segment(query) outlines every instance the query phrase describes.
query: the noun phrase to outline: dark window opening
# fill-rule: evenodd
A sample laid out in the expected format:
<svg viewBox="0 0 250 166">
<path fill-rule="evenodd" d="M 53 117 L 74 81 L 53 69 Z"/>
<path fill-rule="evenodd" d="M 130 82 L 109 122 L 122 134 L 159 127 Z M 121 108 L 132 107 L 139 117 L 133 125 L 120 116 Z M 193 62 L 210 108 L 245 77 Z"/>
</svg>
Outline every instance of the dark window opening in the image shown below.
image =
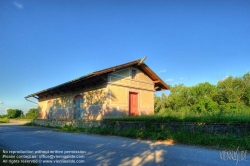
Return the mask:
<svg viewBox="0 0 250 166">
<path fill-rule="evenodd" d="M 82 109 L 83 105 L 83 97 L 82 95 L 78 95 L 74 97 L 74 118 L 77 119 L 81 119 L 83 115 L 83 107 Z"/>
<path fill-rule="evenodd" d="M 46 115 L 45 114 L 46 118 L 47 119 L 53 119 L 53 101 L 51 100 L 47 102 L 47 106 Z"/>
<path fill-rule="evenodd" d="M 134 69 L 132 69 L 132 79 L 135 79 L 136 74 L 136 70 Z"/>
</svg>

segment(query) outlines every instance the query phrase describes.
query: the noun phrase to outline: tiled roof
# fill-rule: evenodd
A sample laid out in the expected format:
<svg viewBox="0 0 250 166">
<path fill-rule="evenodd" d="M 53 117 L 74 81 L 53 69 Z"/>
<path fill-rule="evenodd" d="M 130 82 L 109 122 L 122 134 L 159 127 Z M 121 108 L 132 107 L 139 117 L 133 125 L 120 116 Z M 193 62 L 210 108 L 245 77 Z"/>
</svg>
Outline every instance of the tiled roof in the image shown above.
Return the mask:
<svg viewBox="0 0 250 166">
<path fill-rule="evenodd" d="M 59 85 L 40 91 L 29 95 L 25 97 L 26 99 L 30 97 L 41 98 L 46 97 L 50 95 L 58 94 L 76 90 L 93 86 L 99 85 L 104 83 L 107 82 L 107 74 L 117 70 L 131 66 L 136 66 L 140 69 L 154 81 L 155 85 L 155 90 L 157 91 L 170 89 L 170 87 L 155 74 L 144 62 L 143 64 L 143 58 L 142 60 L 138 60 L 132 61 L 127 63 L 112 67 L 97 71 L 91 73 L 75 79 Z"/>
</svg>

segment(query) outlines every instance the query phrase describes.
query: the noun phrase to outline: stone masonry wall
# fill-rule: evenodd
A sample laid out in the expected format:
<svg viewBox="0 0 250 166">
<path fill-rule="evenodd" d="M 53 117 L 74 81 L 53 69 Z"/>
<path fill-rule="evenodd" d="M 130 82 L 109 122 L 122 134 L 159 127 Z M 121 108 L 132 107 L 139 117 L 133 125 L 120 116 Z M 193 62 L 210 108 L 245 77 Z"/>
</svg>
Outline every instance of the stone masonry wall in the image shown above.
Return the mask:
<svg viewBox="0 0 250 166">
<path fill-rule="evenodd" d="M 242 124 L 238 123 L 232 124 L 225 124 L 219 123 L 221 124 L 209 123 L 191 123 L 175 122 L 163 123 L 159 123 L 151 122 L 153 123 L 145 122 L 131 122 L 125 121 L 127 122 L 115 121 L 95 121 L 73 120 L 59 120 L 39 119 L 34 119 L 33 122 L 38 125 L 43 126 L 61 127 L 66 124 L 67 125 L 72 125 L 78 127 L 82 127 L 86 128 L 93 127 L 110 128 L 114 128 L 116 130 L 126 130 L 130 128 L 139 129 L 143 130 L 144 129 L 149 128 L 155 130 L 164 129 L 169 130 L 167 129 L 176 130 L 184 130 L 190 132 L 195 132 L 199 131 L 204 133 L 217 134 L 225 134 L 232 133 L 237 136 L 240 136 L 246 133 L 250 133 L 250 124 Z"/>
</svg>

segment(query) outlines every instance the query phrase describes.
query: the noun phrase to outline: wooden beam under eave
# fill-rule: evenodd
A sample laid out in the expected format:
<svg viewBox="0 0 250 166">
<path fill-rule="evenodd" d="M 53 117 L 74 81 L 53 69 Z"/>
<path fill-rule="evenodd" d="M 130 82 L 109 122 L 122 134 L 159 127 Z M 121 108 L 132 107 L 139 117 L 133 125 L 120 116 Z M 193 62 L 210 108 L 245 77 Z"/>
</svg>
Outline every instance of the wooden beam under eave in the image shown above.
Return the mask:
<svg viewBox="0 0 250 166">
<path fill-rule="evenodd" d="M 60 88 L 59 87 L 57 91 L 59 95 L 61 92 L 64 93 L 68 90 L 66 90 L 66 91 Z"/>
<path fill-rule="evenodd" d="M 160 83 L 160 81 L 159 80 L 156 80 L 152 82 L 154 83 L 157 84 L 155 83 Z"/>
<path fill-rule="evenodd" d="M 81 88 L 79 89 L 83 89 L 85 87 L 80 83 L 75 84 L 78 85 L 76 86 Z"/>
<path fill-rule="evenodd" d="M 108 81 L 100 75 L 99 76 L 100 78 L 106 82 Z"/>
<path fill-rule="evenodd" d="M 38 97 L 40 98 L 42 98 L 46 95 L 42 94 L 39 94 Z"/>
<path fill-rule="evenodd" d="M 155 90 L 160 89 L 160 88 L 161 87 L 158 86 L 154 87 Z"/>
<path fill-rule="evenodd" d="M 64 93 L 69 92 L 71 92 L 72 91 L 70 87 L 68 85 L 66 86 L 61 87 L 66 89 L 67 90 L 63 91 Z"/>
<path fill-rule="evenodd" d="M 58 96 L 61 92 L 64 93 L 64 92 L 60 89 L 56 91 L 56 93 Z"/>
<path fill-rule="evenodd" d="M 92 86 L 96 85 L 88 79 L 86 79 L 88 83 L 89 82 Z"/>
<path fill-rule="evenodd" d="M 52 92 L 48 92 L 49 95 L 53 96 L 55 94 Z"/>
</svg>

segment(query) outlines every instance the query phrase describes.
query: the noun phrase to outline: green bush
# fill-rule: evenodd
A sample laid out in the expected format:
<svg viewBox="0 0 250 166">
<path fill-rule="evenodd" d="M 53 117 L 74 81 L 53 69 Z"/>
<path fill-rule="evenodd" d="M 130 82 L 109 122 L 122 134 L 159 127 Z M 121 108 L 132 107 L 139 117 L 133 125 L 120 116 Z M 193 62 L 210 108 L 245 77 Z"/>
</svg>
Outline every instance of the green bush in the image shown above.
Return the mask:
<svg viewBox="0 0 250 166">
<path fill-rule="evenodd" d="M 76 127 L 72 125 L 66 125 L 66 124 L 62 126 L 61 130 L 64 131 L 73 131 L 71 132 L 75 131 L 78 131 L 77 127 Z"/>
<path fill-rule="evenodd" d="M 39 126 L 32 121 L 30 122 L 28 122 L 23 125 L 25 126 Z"/>
<path fill-rule="evenodd" d="M 35 119 L 39 117 L 39 110 L 37 108 L 33 108 L 29 110 L 26 114 L 26 118 L 31 119 Z"/>
<path fill-rule="evenodd" d="M 205 115 L 210 114 L 210 115 L 214 114 L 218 114 L 220 111 L 220 110 L 217 103 L 215 102 L 210 98 L 204 98 L 202 99 L 198 102 L 198 103 L 196 107 L 196 110 L 200 113 L 204 114 Z"/>
<path fill-rule="evenodd" d="M 0 118 L 0 123 L 9 123 L 9 119 L 6 117 L 4 118 Z"/>
<path fill-rule="evenodd" d="M 4 118 L 7 117 L 8 119 L 8 115 L 0 115 L 0 118 Z"/>
<path fill-rule="evenodd" d="M 23 115 L 23 112 L 21 110 L 15 109 L 8 109 L 7 112 L 8 118 L 17 118 Z"/>
<path fill-rule="evenodd" d="M 176 117 L 177 115 L 182 117 L 178 119 L 182 119 L 187 120 L 190 116 L 192 120 L 196 117 L 204 119 L 208 119 L 212 121 L 218 121 L 214 119 L 220 119 L 224 121 L 230 121 L 235 120 L 239 121 L 239 117 L 249 116 L 250 110 L 250 71 L 241 77 L 233 77 L 231 76 L 225 79 L 218 82 L 217 85 L 213 85 L 207 82 L 203 83 L 193 86 L 186 86 L 182 84 L 172 86 L 170 94 L 166 96 L 164 93 L 160 96 L 155 96 L 155 101 L 154 105 L 156 114 L 160 115 Z M 212 118 L 212 120 L 210 116 L 215 116 L 216 118 Z M 246 120 L 240 120 L 244 122 Z"/>
</svg>

